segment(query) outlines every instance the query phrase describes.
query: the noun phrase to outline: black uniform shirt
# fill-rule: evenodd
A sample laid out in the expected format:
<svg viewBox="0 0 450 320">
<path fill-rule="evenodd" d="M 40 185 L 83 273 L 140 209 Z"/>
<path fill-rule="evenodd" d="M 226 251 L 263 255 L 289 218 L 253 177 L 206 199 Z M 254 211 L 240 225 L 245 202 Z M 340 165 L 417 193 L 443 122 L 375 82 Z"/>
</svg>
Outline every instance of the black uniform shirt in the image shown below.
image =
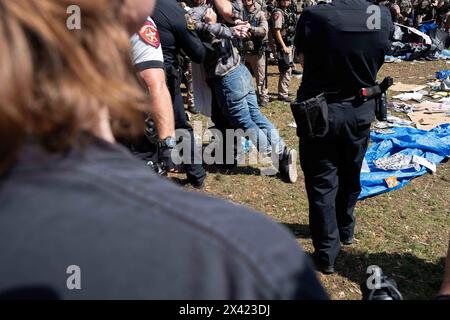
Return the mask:
<svg viewBox="0 0 450 320">
<path fill-rule="evenodd" d="M 298 24 L 295 42 L 297 53 L 303 53 L 305 66 L 302 84 L 299 91 L 299 97 L 303 100 L 324 92 L 330 92 L 342 94 L 342 96 L 354 96 L 361 88 L 375 85 L 376 76 L 384 61 L 384 57 L 390 46 L 390 38 L 393 28 L 390 12 L 386 7 L 380 5 L 381 28 L 370 29 L 376 25 L 370 18 L 372 14 L 367 11 L 372 4 L 364 0 L 336 0 L 331 3 L 306 8 L 303 13 Z"/>
<path fill-rule="evenodd" d="M 206 50 L 204 46 L 194 30 L 190 30 L 187 24 L 185 11 L 176 0 L 165 0 L 163 1 L 158 1 L 154 13 L 152 17 L 156 24 L 159 32 L 164 58 L 164 62 L 166 69 L 178 65 L 177 57 L 181 49 L 194 63 L 202 63 L 206 54 Z"/>
<path fill-rule="evenodd" d="M 98 140 L 83 150 L 75 148 L 63 155 L 48 155 L 34 145 L 24 147 L 17 163 L 6 175 L 0 176 L 0 299 L 10 297 L 80 299 L 318 299 L 327 298 L 307 258 L 289 232 L 262 215 L 251 210 L 197 193 L 190 193 L 151 173 L 150 169 L 134 158 L 123 148 Z M 73 271 L 66 272 L 69 266 L 79 266 L 81 290 L 69 290 L 66 284 L 78 283 L 69 279 Z"/>
</svg>

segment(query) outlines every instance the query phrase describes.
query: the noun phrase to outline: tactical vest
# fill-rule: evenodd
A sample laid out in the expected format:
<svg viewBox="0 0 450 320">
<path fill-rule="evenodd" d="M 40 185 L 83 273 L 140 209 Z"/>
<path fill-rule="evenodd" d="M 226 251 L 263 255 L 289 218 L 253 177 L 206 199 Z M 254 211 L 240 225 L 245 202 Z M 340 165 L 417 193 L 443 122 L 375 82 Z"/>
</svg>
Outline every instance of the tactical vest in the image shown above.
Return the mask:
<svg viewBox="0 0 450 320">
<path fill-rule="evenodd" d="M 297 23 L 297 18 L 296 13 L 288 9 L 281 9 L 279 10 L 283 15 L 283 25 L 281 30 L 281 34 L 284 42 L 285 42 L 286 46 L 293 46 L 296 31 Z"/>
<path fill-rule="evenodd" d="M 258 54 L 262 54 L 265 50 L 266 45 L 267 41 L 264 38 L 253 36 L 250 38 L 245 40 L 244 43 L 244 53 Z M 259 26 L 260 22 L 257 18 L 257 12 L 248 15 L 248 21 L 251 26 L 255 28 Z"/>
</svg>

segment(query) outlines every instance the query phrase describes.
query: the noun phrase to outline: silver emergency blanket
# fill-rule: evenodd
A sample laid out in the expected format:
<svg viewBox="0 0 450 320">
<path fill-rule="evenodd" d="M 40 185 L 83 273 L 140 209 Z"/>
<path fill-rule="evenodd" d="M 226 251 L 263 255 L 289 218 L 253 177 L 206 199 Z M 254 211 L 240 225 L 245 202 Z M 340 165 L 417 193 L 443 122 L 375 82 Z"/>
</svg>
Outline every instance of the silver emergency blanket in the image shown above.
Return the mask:
<svg viewBox="0 0 450 320">
<path fill-rule="evenodd" d="M 399 153 L 397 153 L 389 157 L 385 157 L 378 159 L 374 161 L 374 165 L 379 169 L 388 171 L 395 170 L 402 170 L 411 168 L 415 167 L 415 165 L 412 161 L 412 155 L 407 155 Z"/>
</svg>

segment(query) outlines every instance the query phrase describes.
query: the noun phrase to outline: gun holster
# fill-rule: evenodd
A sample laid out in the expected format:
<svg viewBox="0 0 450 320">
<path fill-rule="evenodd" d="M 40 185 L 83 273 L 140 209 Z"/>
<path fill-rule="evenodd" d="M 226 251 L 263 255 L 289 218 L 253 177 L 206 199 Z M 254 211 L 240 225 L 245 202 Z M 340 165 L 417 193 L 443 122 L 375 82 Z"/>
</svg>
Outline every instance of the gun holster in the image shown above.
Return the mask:
<svg viewBox="0 0 450 320">
<path fill-rule="evenodd" d="M 291 68 L 291 64 L 290 62 L 289 55 L 286 54 L 280 51 L 279 50 L 277 58 L 279 70 L 281 73 L 286 72 Z"/>
<path fill-rule="evenodd" d="M 318 138 L 322 138 L 326 136 L 329 130 L 328 107 L 325 94 L 323 93 L 308 100 L 301 102 L 297 101 L 291 104 L 291 109 L 297 125 L 297 133 L 299 137 Z"/>
<path fill-rule="evenodd" d="M 372 99 L 376 99 L 376 114 L 377 120 L 382 121 L 387 121 L 387 106 L 388 104 L 386 91 L 392 86 L 394 82 L 391 77 L 387 77 L 380 83 L 375 86 L 361 89 L 360 92 L 360 98 L 367 100 Z"/>
</svg>

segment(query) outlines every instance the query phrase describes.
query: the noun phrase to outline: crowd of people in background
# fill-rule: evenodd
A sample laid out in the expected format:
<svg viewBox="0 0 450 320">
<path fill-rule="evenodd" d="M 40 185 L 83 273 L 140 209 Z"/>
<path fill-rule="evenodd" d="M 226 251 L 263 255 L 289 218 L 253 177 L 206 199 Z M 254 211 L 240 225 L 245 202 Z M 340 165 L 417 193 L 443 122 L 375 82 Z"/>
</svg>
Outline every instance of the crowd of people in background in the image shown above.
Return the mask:
<svg viewBox="0 0 450 320">
<path fill-rule="evenodd" d="M 418 27 L 425 22 L 434 21 L 443 29 L 448 30 L 450 26 L 450 1 L 446 0 L 389 0 L 387 1 L 376 1 L 380 4 L 387 6 L 390 10 L 394 22 L 412 27 Z"/>
</svg>

